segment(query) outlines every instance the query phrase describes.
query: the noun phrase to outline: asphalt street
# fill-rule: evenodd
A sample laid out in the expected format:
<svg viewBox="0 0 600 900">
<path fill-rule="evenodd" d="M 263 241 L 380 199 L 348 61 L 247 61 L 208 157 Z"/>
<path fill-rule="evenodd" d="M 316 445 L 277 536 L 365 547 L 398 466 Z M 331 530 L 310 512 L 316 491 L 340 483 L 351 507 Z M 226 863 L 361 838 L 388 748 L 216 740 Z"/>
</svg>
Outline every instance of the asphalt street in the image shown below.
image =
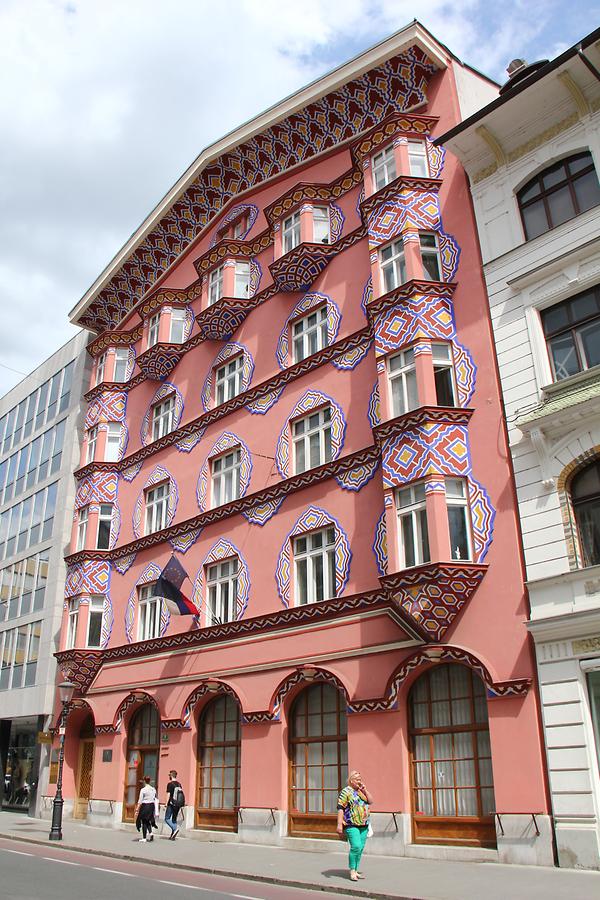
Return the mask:
<svg viewBox="0 0 600 900">
<path fill-rule="evenodd" d="M 139 863 L 64 850 L 47 846 L 39 846 L 0 839 L 0 900 L 104 900 L 123 896 L 130 900 L 188 900 L 195 895 L 201 900 L 288 900 L 339 900 L 340 894 L 289 888 L 218 876 L 154 866 L 150 863 Z"/>
</svg>

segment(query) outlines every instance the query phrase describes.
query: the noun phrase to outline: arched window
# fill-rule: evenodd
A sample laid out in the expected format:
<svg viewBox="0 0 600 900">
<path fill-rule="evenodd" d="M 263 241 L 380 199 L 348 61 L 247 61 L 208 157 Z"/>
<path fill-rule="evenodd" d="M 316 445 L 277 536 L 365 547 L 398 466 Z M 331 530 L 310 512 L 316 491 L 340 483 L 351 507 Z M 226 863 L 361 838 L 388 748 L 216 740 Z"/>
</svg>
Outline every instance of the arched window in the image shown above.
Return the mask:
<svg viewBox="0 0 600 900">
<path fill-rule="evenodd" d="M 344 697 L 333 685 L 319 683 L 306 688 L 295 700 L 290 713 L 290 757 L 291 761 L 290 800 L 290 834 L 301 836 L 335 833 L 337 800 L 340 791 L 346 783 L 347 773 L 347 738 L 346 705 Z"/>
<path fill-rule="evenodd" d="M 526 240 L 530 240 L 554 228 L 572 218 L 600 204 L 600 187 L 590 151 L 576 154 L 549 167 L 534 177 L 518 192 L 517 197 L 524 228 Z"/>
<path fill-rule="evenodd" d="M 209 703 L 202 712 L 199 720 L 196 822 L 196 827 L 225 831 L 237 831 L 240 784 L 240 710 L 236 700 L 227 695 L 221 695 Z"/>
<path fill-rule="evenodd" d="M 140 707 L 133 715 L 129 724 L 128 731 L 126 779 L 125 783 L 123 813 L 123 821 L 132 821 L 135 807 L 143 778 L 148 774 L 154 787 L 158 787 L 158 779 L 160 724 L 158 712 L 152 704 L 148 703 Z"/>
<path fill-rule="evenodd" d="M 597 459 L 573 478 L 571 486 L 571 495 L 577 528 L 583 566 L 592 566 L 600 563 L 600 467 Z"/>
<path fill-rule="evenodd" d="M 423 843 L 457 843 L 495 846 L 494 812 L 495 808 L 486 694 L 482 680 L 470 669 L 458 664 L 442 664 L 427 670 L 414 684 L 409 697 L 409 719 L 411 750 L 411 783 L 413 799 L 413 841 Z"/>
</svg>

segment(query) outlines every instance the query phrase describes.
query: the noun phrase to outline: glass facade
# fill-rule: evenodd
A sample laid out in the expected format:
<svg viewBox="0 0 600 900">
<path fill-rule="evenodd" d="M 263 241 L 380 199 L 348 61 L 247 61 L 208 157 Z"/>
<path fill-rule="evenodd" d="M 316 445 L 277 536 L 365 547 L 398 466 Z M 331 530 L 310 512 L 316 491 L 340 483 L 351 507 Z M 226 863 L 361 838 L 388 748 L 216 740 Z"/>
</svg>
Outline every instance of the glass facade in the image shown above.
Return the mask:
<svg viewBox="0 0 600 900">
<path fill-rule="evenodd" d="M 44 550 L 26 558 L 11 563 L 0 570 L 0 622 L 13 619 L 42 609 L 44 605 L 45 592 L 48 575 L 49 557 L 49 550 Z"/>
<path fill-rule="evenodd" d="M 14 719 L 8 726 L 6 734 L 7 744 L 1 747 L 4 767 L 4 782 L 0 793 L 2 809 L 7 809 L 28 811 L 30 801 L 35 790 L 37 779 L 37 753 L 36 740 L 38 728 L 38 721 L 37 717 Z"/>
<path fill-rule="evenodd" d="M 5 454 L 43 426 L 51 422 L 61 413 L 69 408 L 71 388 L 75 362 L 71 361 L 68 365 L 55 374 L 0 418 L 0 457 Z"/>
<path fill-rule="evenodd" d="M 5 630 L 0 635 L 0 691 L 32 686 L 35 682 L 36 670 L 39 652 L 42 622 L 38 621 Z"/>
<path fill-rule="evenodd" d="M 0 559 L 6 559 L 41 542 L 51 538 L 55 511 L 58 483 L 54 482 L 36 493 L 0 513 Z"/>
</svg>

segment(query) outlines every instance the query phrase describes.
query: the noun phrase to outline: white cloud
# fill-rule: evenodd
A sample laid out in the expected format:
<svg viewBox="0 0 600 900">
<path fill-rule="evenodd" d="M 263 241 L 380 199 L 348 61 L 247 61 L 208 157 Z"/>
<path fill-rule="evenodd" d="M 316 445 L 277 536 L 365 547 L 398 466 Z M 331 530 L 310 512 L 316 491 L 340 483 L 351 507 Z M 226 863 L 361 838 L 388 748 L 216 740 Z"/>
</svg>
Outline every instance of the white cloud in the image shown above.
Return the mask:
<svg viewBox="0 0 600 900">
<path fill-rule="evenodd" d="M 0 149 L 0 301 L 3 315 L 0 333 L 0 395 L 19 379 L 2 365 L 28 372 L 72 335 L 67 313 L 163 194 L 205 146 L 320 74 L 413 20 L 415 5 L 407 0 L 244 0 L 126 0 L 4 0 L 0 5 L 0 117 L 4 131 Z M 422 22 L 460 57 L 498 76 L 511 56 L 524 55 L 523 42 L 535 39 L 556 2 L 511 0 L 496 11 L 480 0 L 430 0 Z M 549 46 L 566 36 L 562 32 L 547 42 Z"/>
</svg>

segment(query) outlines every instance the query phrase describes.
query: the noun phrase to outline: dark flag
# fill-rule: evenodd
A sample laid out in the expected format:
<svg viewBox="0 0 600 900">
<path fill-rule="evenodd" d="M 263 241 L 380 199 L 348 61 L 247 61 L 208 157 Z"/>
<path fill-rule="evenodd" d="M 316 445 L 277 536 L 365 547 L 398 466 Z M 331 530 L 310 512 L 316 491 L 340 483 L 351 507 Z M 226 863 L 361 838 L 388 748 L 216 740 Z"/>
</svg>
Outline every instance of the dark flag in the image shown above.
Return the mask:
<svg viewBox="0 0 600 900">
<path fill-rule="evenodd" d="M 158 596 L 163 599 L 171 613 L 178 615 L 198 615 L 199 611 L 190 599 L 184 595 L 181 589 L 182 583 L 189 577 L 181 564 L 173 554 L 162 571 L 154 587 L 153 596 Z"/>
</svg>

